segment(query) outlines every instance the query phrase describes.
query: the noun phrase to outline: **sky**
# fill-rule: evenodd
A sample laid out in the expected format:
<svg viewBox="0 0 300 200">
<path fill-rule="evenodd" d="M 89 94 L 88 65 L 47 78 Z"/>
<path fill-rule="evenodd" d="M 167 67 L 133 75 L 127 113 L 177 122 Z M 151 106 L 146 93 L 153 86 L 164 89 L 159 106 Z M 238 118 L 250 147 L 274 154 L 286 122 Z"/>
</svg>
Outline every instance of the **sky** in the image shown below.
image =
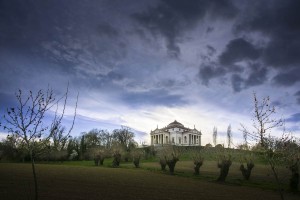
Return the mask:
<svg viewBox="0 0 300 200">
<path fill-rule="evenodd" d="M 191 128 L 195 127 L 202 132 L 202 144 L 212 143 L 212 132 L 215 125 L 218 129 L 218 143 L 226 143 L 225 137 L 228 125 L 231 124 L 234 144 L 242 141 L 241 123 L 251 130 L 253 114 L 253 91 L 260 99 L 269 96 L 278 113 L 273 117 L 284 118 L 286 129 L 296 136 L 300 135 L 300 1 L 296 0 L 185 0 L 151 0 L 83 0 L 79 1 L 63 0 L 0 0 L 0 111 L 2 116 L 6 108 L 15 105 L 15 92 L 20 88 L 25 94 L 30 90 L 35 91 L 51 87 L 58 97 L 62 96 L 69 84 L 69 95 L 64 126 L 70 126 L 74 112 L 77 93 L 79 93 L 76 122 L 71 136 L 78 136 L 81 132 L 88 131 L 94 128 L 111 130 L 124 125 L 133 129 L 136 134 L 136 139 L 139 143 L 143 141 L 149 142 L 150 138 L 149 132 L 157 127 L 161 128 L 176 120 Z M 0 134 L 2 138 L 7 134 L 2 130 Z M 275 130 L 275 134 L 279 134 L 280 130 Z"/>
</svg>

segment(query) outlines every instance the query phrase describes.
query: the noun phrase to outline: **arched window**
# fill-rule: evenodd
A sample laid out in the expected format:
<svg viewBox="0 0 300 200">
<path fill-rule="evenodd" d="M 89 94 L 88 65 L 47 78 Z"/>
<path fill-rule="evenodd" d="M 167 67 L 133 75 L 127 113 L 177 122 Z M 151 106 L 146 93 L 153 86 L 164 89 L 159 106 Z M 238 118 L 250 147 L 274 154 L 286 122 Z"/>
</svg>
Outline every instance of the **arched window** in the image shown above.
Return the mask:
<svg viewBox="0 0 300 200">
<path fill-rule="evenodd" d="M 174 138 L 173 136 L 172 139 L 172 143 L 175 143 Z"/>
<path fill-rule="evenodd" d="M 166 136 L 166 143 L 169 143 L 168 136 Z"/>
<path fill-rule="evenodd" d="M 178 140 L 179 140 L 179 144 L 181 144 L 181 137 L 179 137 Z"/>
<path fill-rule="evenodd" d="M 187 138 L 188 137 L 184 136 L 184 143 L 187 143 Z"/>
</svg>

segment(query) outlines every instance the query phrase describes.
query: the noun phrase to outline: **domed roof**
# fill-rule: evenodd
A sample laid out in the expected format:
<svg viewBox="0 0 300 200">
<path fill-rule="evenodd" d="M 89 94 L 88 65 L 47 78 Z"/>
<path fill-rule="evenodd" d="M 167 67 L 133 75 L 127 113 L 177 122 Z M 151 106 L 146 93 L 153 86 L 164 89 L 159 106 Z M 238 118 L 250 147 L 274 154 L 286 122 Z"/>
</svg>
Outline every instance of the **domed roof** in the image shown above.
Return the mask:
<svg viewBox="0 0 300 200">
<path fill-rule="evenodd" d="M 167 128 L 180 127 L 185 127 L 183 125 L 175 120 L 174 122 L 170 123 L 167 127 Z"/>
</svg>

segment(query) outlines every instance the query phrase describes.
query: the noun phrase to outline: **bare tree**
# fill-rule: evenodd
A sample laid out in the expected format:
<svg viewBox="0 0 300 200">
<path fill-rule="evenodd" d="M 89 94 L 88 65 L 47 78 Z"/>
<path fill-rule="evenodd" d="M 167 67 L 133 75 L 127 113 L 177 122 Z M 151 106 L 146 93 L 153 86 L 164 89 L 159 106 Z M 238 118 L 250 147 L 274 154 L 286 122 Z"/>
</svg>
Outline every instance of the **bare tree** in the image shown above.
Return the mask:
<svg viewBox="0 0 300 200">
<path fill-rule="evenodd" d="M 40 90 L 35 94 L 31 90 L 26 97 L 20 89 L 15 95 L 17 100 L 17 104 L 15 107 L 7 108 L 6 113 L 3 118 L 4 118 L 4 129 L 13 134 L 18 138 L 20 138 L 26 145 L 26 149 L 30 156 L 32 168 L 33 178 L 34 176 L 35 199 L 38 199 L 38 186 L 36 173 L 35 166 L 35 154 L 38 147 L 38 143 L 41 138 L 44 142 L 49 141 L 50 137 L 53 135 L 53 131 L 57 130 L 62 118 L 56 119 L 57 115 L 55 115 L 54 121 L 51 125 L 47 125 L 44 119 L 49 110 L 63 98 L 56 100 L 54 95 L 53 90 L 48 88 L 46 91 Z M 50 126 L 50 132 L 47 136 L 46 133 Z M 67 99 L 68 89 L 64 97 Z M 66 99 L 65 102 L 66 105 Z M 63 111 L 64 114 L 64 108 Z"/>
<path fill-rule="evenodd" d="M 254 100 L 254 116 L 252 120 L 253 120 L 253 126 L 255 130 L 251 132 L 242 124 L 241 123 L 243 133 L 245 134 L 244 138 L 249 136 L 250 138 L 256 140 L 254 141 L 259 141 L 259 142 L 262 148 L 266 147 L 266 139 L 268 135 L 268 132 L 272 130 L 271 129 L 283 126 L 283 120 L 281 119 L 276 119 L 272 117 L 276 114 L 275 106 L 271 106 L 271 104 L 269 96 L 265 98 L 264 97 L 260 103 L 257 98 L 255 91 L 253 94 Z"/>
<path fill-rule="evenodd" d="M 284 126 L 284 122 L 281 118 L 279 119 L 274 118 L 275 113 L 276 115 L 276 110 L 274 106 L 271 106 L 270 97 L 263 98 L 261 102 L 257 98 L 256 93 L 253 93 L 254 101 L 253 124 L 254 131 L 250 131 L 241 123 L 243 135 L 247 145 L 247 139 L 248 137 L 254 141 L 258 141 L 260 148 L 259 148 L 265 155 L 273 175 L 278 186 L 279 193 L 282 200 L 284 199 L 283 189 L 282 184 L 279 178 L 279 174 L 277 169 L 278 163 L 282 158 L 278 153 L 275 153 L 276 149 L 276 143 L 277 138 L 270 135 L 271 130 L 279 127 Z M 284 136 L 285 134 L 284 132 L 282 138 L 278 141 L 285 141 L 288 137 Z"/>
<path fill-rule="evenodd" d="M 232 135 L 231 126 L 230 124 L 227 129 L 227 138 L 228 148 L 231 148 L 232 139 Z"/>
</svg>

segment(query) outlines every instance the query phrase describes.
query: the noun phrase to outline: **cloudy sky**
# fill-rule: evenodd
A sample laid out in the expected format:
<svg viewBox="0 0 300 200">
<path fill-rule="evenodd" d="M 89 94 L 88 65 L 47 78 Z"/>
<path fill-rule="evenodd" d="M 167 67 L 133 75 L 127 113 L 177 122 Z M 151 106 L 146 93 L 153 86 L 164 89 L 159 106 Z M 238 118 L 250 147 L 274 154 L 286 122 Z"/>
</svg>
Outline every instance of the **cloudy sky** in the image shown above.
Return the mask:
<svg viewBox="0 0 300 200">
<path fill-rule="evenodd" d="M 14 93 L 19 88 L 25 91 L 52 88 L 59 97 L 64 93 L 68 84 L 70 90 L 66 121 L 66 127 L 72 118 L 77 93 L 79 91 L 78 114 L 72 135 L 77 136 L 83 131 L 88 131 L 93 128 L 112 129 L 125 125 L 137 131 L 137 141 L 149 139 L 149 132 L 157 127 L 163 127 L 176 120 L 191 128 L 195 127 L 203 132 L 203 145 L 212 141 L 212 131 L 214 126 L 218 127 L 219 143 L 225 143 L 224 135 L 230 123 L 236 143 L 241 141 L 242 134 L 239 130 L 241 122 L 250 127 L 253 108 L 253 92 L 256 92 L 259 98 L 269 96 L 276 107 L 278 116 L 285 118 L 287 129 L 300 137 L 300 0 L 255 0 L 251 1 L 243 0 L 160 0 L 156 1 L 138 0 L 83 0 L 79 1 L 63 0 L 1 0 L 0 5 L 0 98 L 1 114 L 8 107 L 14 104 Z"/>
</svg>

